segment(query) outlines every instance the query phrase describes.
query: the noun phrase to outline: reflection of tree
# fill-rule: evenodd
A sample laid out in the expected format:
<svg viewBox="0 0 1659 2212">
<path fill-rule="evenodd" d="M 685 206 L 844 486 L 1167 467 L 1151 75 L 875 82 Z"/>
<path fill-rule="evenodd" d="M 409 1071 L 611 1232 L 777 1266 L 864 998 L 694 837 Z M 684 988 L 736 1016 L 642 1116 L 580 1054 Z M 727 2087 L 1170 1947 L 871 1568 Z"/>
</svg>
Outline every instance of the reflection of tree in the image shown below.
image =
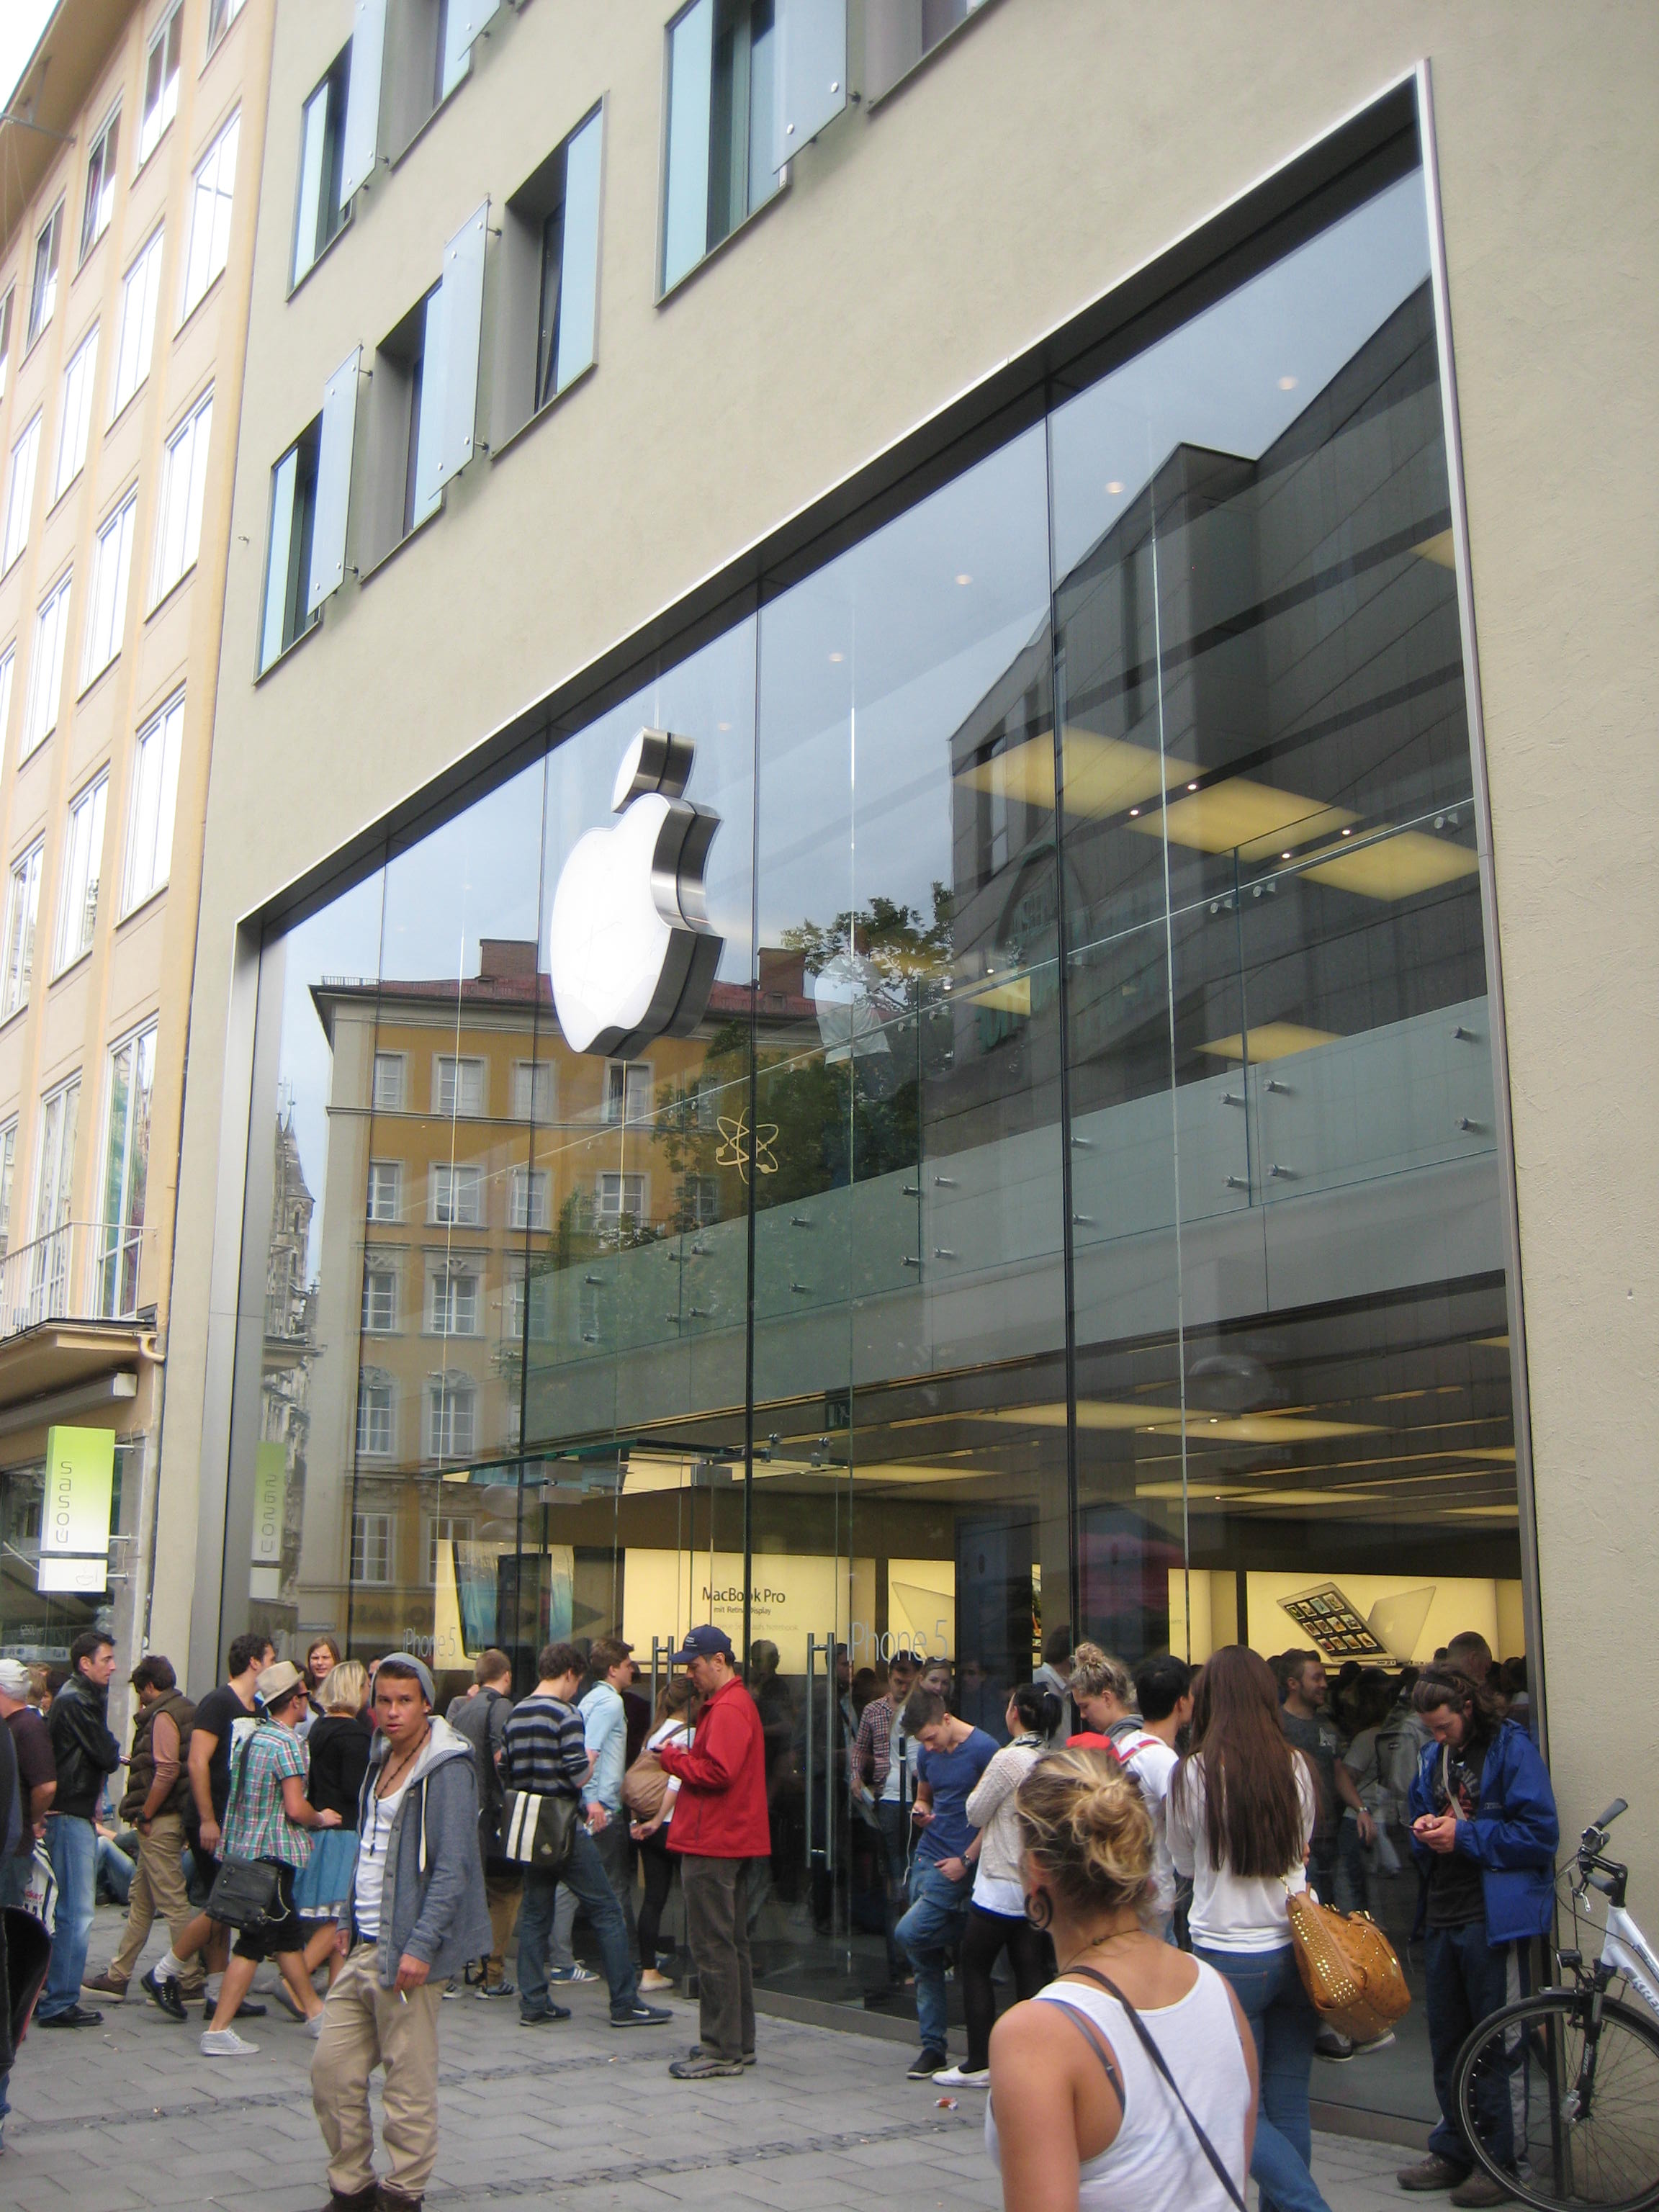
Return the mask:
<svg viewBox="0 0 1659 2212">
<path fill-rule="evenodd" d="M 801 951 L 808 973 L 822 973 L 836 957 L 848 953 L 871 961 L 888 981 L 941 977 L 948 969 L 951 951 L 952 893 L 948 884 L 936 879 L 932 885 L 933 921 L 925 927 L 919 910 L 876 895 L 866 908 L 842 911 L 827 927 L 808 921 L 785 930 L 781 939 L 787 950 Z"/>
</svg>

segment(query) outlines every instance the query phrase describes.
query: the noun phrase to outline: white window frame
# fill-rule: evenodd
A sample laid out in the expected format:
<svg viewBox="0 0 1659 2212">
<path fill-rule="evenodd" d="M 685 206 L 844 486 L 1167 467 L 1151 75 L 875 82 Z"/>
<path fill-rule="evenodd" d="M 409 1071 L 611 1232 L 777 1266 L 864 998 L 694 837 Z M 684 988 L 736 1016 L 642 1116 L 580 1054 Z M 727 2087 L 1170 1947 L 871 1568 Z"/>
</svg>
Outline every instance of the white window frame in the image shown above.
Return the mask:
<svg viewBox="0 0 1659 2212">
<path fill-rule="evenodd" d="M 89 149 L 84 175 L 82 214 L 76 267 L 82 264 L 109 228 L 115 198 L 121 104 L 118 98 L 107 114 Z M 98 169 L 96 190 L 94 185 L 94 164 Z"/>
<path fill-rule="evenodd" d="M 398 1395 L 395 1378 L 386 1370 L 366 1366 L 359 1370 L 356 1450 L 359 1458 L 391 1459 L 396 1456 L 397 1409 Z M 372 1422 L 375 1409 L 385 1414 L 385 1442 L 378 1444 L 370 1440 Z M 370 1406 L 370 1399 L 385 1401 L 378 1409 Z"/>
<path fill-rule="evenodd" d="M 368 1165 L 366 1212 L 366 1220 L 372 1224 L 395 1224 L 402 1220 L 402 1162 L 372 1158 Z"/>
<path fill-rule="evenodd" d="M 95 937 L 110 776 L 106 769 L 95 776 L 73 797 L 67 810 L 52 971 L 54 981 L 90 951 Z"/>
<path fill-rule="evenodd" d="M 641 1170 L 599 1170 L 595 1180 L 595 1209 L 598 1225 L 618 1230 L 623 1216 L 641 1225 L 648 1218 L 649 1177 Z M 637 1191 L 638 1206 L 625 1204 L 631 1186 Z M 614 1206 L 606 1204 L 608 1188 L 615 1186 L 617 1201 Z"/>
<path fill-rule="evenodd" d="M 13 639 L 0 653 L 0 758 L 3 758 L 15 680 L 15 642 Z"/>
<path fill-rule="evenodd" d="M 395 1546 L 395 1517 L 391 1512 L 354 1510 L 351 1517 L 349 1577 L 351 1584 L 366 1587 L 388 1587 L 394 1582 Z"/>
<path fill-rule="evenodd" d="M 15 280 L 0 296 L 0 401 L 3 399 L 9 381 L 13 331 L 15 307 Z"/>
<path fill-rule="evenodd" d="M 511 1169 L 509 1179 L 509 1230 L 517 1232 L 545 1232 L 550 1224 L 550 1174 L 548 1169 L 521 1166 Z"/>
<path fill-rule="evenodd" d="M 428 1179 L 428 1225 L 453 1228 L 482 1228 L 485 1223 L 484 1169 L 477 1164 L 441 1162 L 431 1164 Z"/>
<path fill-rule="evenodd" d="M 556 1119 L 556 1072 L 552 1062 L 521 1059 L 513 1063 L 513 1119 L 546 1127 Z"/>
<path fill-rule="evenodd" d="M 381 1337 L 400 1333 L 400 1292 L 399 1271 L 395 1261 L 371 1252 L 365 1258 L 360 1329 L 362 1334 Z M 375 1285 L 381 1286 L 385 1295 L 376 1291 Z"/>
<path fill-rule="evenodd" d="M 82 644 L 80 689 L 86 690 L 118 656 L 123 644 L 136 521 L 137 487 L 132 488 L 98 530 L 93 549 L 89 610 Z"/>
<path fill-rule="evenodd" d="M 242 11 L 246 0 L 210 0 L 207 34 L 206 57 L 210 58 Z"/>
<path fill-rule="evenodd" d="M 198 556 L 215 394 L 212 386 L 195 402 L 167 441 L 162 469 L 149 603 L 152 612 L 195 566 Z"/>
<path fill-rule="evenodd" d="M 145 1222 L 149 1138 L 154 1098 L 157 1022 L 154 1016 L 112 1045 L 106 1060 L 103 1142 L 98 1157 L 102 1163 L 103 1189 L 97 1198 L 100 1249 L 100 1314 L 105 1319 L 126 1317 L 137 1310 Z M 119 1131 L 115 1125 L 117 1075 L 123 1055 L 129 1056 L 125 1120 Z M 147 1056 L 149 1072 L 141 1117 L 137 1103 L 141 1094 L 139 1073 Z M 141 1118 L 143 1125 L 142 1149 L 137 1139 Z"/>
<path fill-rule="evenodd" d="M 483 1255 L 471 1254 L 448 1257 L 429 1257 L 427 1263 L 423 1320 L 424 1334 L 446 1339 L 477 1338 L 483 1332 L 484 1277 Z"/>
<path fill-rule="evenodd" d="M 654 1116 L 654 1066 L 652 1061 L 610 1059 L 605 1064 L 600 1119 L 609 1126 L 649 1127 Z M 638 1111 L 640 1091 L 645 1093 L 645 1112 Z"/>
<path fill-rule="evenodd" d="M 480 1055 L 434 1054 L 432 1080 L 433 1114 L 442 1119 L 484 1119 L 488 1110 L 487 1061 Z"/>
<path fill-rule="evenodd" d="M 39 905 L 44 858 L 44 838 L 39 838 L 13 863 L 9 872 L 3 950 L 5 969 L 0 975 L 0 1020 L 9 1019 L 27 1004 L 32 986 L 34 943 L 38 933 Z"/>
<path fill-rule="evenodd" d="M 404 1054 L 377 1050 L 374 1054 L 372 1107 L 374 1112 L 403 1111 L 406 1092 L 407 1059 Z M 390 1079 L 383 1084 L 383 1075 Z"/>
<path fill-rule="evenodd" d="M 148 380 L 153 354 L 161 271 L 164 227 L 157 224 L 123 277 L 116 359 L 112 376 L 109 420 L 114 422 Z"/>
<path fill-rule="evenodd" d="M 0 1128 L 0 1261 L 9 1246 L 12 1204 L 20 1116 L 15 1112 Z"/>
<path fill-rule="evenodd" d="M 174 826 L 185 696 L 181 687 L 142 726 L 135 741 L 131 793 L 123 881 L 123 916 L 136 910 L 169 882 L 171 847 Z"/>
<path fill-rule="evenodd" d="M 36 235 L 31 279 L 30 301 L 26 351 L 32 348 L 50 322 L 55 311 L 62 259 L 62 234 L 65 200 L 62 195 Z M 46 256 L 43 270 L 41 256 L 43 248 Z"/>
<path fill-rule="evenodd" d="M 298 286 L 349 220 L 349 204 L 342 204 L 337 189 L 343 167 L 350 46 L 349 41 L 301 106 L 301 132 L 294 239 L 289 264 L 289 289 Z M 325 197 L 327 200 L 327 235 L 322 238 Z"/>
<path fill-rule="evenodd" d="M 62 690 L 73 573 L 67 569 L 37 608 L 20 760 L 28 758 L 57 728 Z"/>
<path fill-rule="evenodd" d="M 432 1513 L 426 1516 L 423 1552 L 426 1584 L 436 1585 L 438 1547 L 446 1542 L 471 1540 L 477 1532 L 474 1516 L 465 1515 Z"/>
<path fill-rule="evenodd" d="M 234 210 L 234 177 L 240 144 L 240 109 L 229 118 L 193 172 L 179 323 L 186 322 L 227 265 Z"/>
<path fill-rule="evenodd" d="M 13 444 L 8 476 L 3 538 L 0 539 L 0 574 L 8 572 L 27 548 L 33 499 L 42 427 L 42 410 L 37 410 Z"/>
<path fill-rule="evenodd" d="M 182 0 L 174 0 L 148 41 L 135 173 L 141 171 L 176 116 L 182 72 Z M 153 100 L 151 90 L 151 69 L 159 52 L 161 63 Z M 172 47 L 172 74 L 167 75 L 167 46 Z"/>
<path fill-rule="evenodd" d="M 65 365 L 62 380 L 62 398 L 51 501 L 54 506 L 81 473 L 85 465 L 91 423 L 93 392 L 97 362 L 99 329 L 95 322 Z"/>
<path fill-rule="evenodd" d="M 477 1449 L 477 1383 L 471 1376 L 453 1370 L 428 1378 L 426 1388 L 425 1426 L 426 1458 L 450 1462 L 471 1457 Z M 464 1440 L 458 1433 L 459 1424 L 457 1418 L 465 1409 L 465 1433 Z"/>
</svg>

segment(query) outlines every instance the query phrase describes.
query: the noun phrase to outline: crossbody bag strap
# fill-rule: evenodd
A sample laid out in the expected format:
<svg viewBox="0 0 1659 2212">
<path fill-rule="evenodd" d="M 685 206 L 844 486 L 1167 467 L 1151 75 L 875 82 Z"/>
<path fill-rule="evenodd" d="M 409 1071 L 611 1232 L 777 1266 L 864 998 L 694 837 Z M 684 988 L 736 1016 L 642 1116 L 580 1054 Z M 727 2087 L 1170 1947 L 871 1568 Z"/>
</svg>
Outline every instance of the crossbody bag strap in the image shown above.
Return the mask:
<svg viewBox="0 0 1659 2212">
<path fill-rule="evenodd" d="M 1075 2026 L 1099 2059 L 1121 2111 L 1127 2113 L 1127 2094 L 1120 2075 L 1103 2039 L 1087 2018 L 1074 2008 L 1061 2002 L 1058 2008 Z"/>
<path fill-rule="evenodd" d="M 1093 1969 L 1079 1966 L 1068 1970 L 1096 1983 L 1108 1992 L 1122 2008 L 1151 2061 L 1178 2102 L 1199 2145 L 1237 2212 L 1247 2212 L 1245 2200 L 1218 2152 L 1181 2091 L 1161 2051 L 1133 2005 L 1108 1978 Z"/>
</svg>

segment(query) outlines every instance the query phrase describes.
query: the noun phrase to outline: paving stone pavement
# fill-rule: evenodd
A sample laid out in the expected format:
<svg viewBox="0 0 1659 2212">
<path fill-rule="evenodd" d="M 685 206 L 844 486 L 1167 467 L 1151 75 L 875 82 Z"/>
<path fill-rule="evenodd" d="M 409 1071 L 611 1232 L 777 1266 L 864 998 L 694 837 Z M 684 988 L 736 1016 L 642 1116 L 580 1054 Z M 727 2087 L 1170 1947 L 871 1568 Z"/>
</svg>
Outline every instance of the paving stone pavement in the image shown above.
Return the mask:
<svg viewBox="0 0 1659 2212">
<path fill-rule="evenodd" d="M 572 2021 L 532 2032 L 518 2027 L 515 2006 L 461 1996 L 441 2010 L 441 2154 L 427 2200 L 432 2212 L 559 2205 L 562 2212 L 672 2212 L 676 2205 L 723 2206 L 730 2212 L 862 2212 L 890 2193 L 902 2212 L 1000 2212 L 1000 2188 L 982 2148 L 983 2096 L 963 2091 L 954 2111 L 940 2108 L 939 2089 L 905 2081 L 906 2045 L 762 2015 L 759 2067 L 738 2079 L 695 2084 L 671 2081 L 665 2063 L 696 2038 L 695 2007 L 674 2001 L 672 2027 L 622 2031 L 610 2028 L 602 1984 L 570 1990 Z M 198 2050 L 198 2019 L 177 2026 L 136 1992 L 93 2030 L 30 2035 L 12 2078 L 0 2203 L 18 2212 L 146 2212 L 149 2207 L 234 2208 L 234 2212 L 315 2212 L 326 2200 L 322 2149 L 308 2096 L 311 2044 L 278 2008 L 242 2031 L 260 2046 L 256 2058 L 204 2060 Z M 1315 2167 L 1333 2212 L 1381 2212 L 1402 2202 L 1392 2178 L 1403 2154 L 1389 2146 L 1321 2135 Z M 100 1908 L 88 1969 L 101 1967 L 118 1941 L 121 1915 Z"/>
</svg>

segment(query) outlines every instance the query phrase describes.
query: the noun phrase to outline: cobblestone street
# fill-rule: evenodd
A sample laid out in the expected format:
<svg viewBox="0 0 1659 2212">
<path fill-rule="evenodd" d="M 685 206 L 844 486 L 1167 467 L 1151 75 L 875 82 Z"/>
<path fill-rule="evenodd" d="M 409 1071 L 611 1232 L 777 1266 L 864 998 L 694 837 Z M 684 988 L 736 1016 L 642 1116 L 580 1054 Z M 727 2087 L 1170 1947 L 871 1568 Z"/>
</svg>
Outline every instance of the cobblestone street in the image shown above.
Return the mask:
<svg viewBox="0 0 1659 2212">
<path fill-rule="evenodd" d="M 514 2005 L 482 2005 L 467 1994 L 442 2008 L 441 2149 L 428 2203 L 460 2212 L 494 2203 L 568 2207 L 571 2212 L 645 2212 L 665 2203 L 793 2212 L 853 2212 L 890 2197 L 902 2212 L 995 2212 L 1001 2194 L 982 2146 L 983 2097 L 964 2092 L 955 2112 L 939 2109 L 938 2090 L 902 2079 L 909 2045 L 762 2016 L 757 2069 L 740 2080 L 681 2085 L 665 2075 L 666 2061 L 696 2037 L 695 2007 L 676 2003 L 676 2028 L 617 2033 L 609 2027 L 601 1985 L 571 1990 L 573 2020 L 532 2034 L 518 2027 Z M 323 2153 L 308 2095 L 309 2041 L 279 2008 L 244 2030 L 260 2047 L 254 2059 L 208 2060 L 198 2056 L 196 2025 L 177 2027 L 137 1995 L 106 2011 L 101 2031 L 31 2034 L 13 2077 L 0 2201 L 17 2212 L 131 2212 L 149 2207 L 235 2207 L 235 2212 L 307 2212 L 326 2201 Z M 1317 2139 L 1316 2168 L 1334 2212 L 1380 2212 L 1401 2200 L 1391 2173 L 1403 2158 L 1395 2147 L 1326 2136 Z M 113 1951 L 122 1916 L 101 1906 L 88 1958 L 96 1969 Z"/>
</svg>

